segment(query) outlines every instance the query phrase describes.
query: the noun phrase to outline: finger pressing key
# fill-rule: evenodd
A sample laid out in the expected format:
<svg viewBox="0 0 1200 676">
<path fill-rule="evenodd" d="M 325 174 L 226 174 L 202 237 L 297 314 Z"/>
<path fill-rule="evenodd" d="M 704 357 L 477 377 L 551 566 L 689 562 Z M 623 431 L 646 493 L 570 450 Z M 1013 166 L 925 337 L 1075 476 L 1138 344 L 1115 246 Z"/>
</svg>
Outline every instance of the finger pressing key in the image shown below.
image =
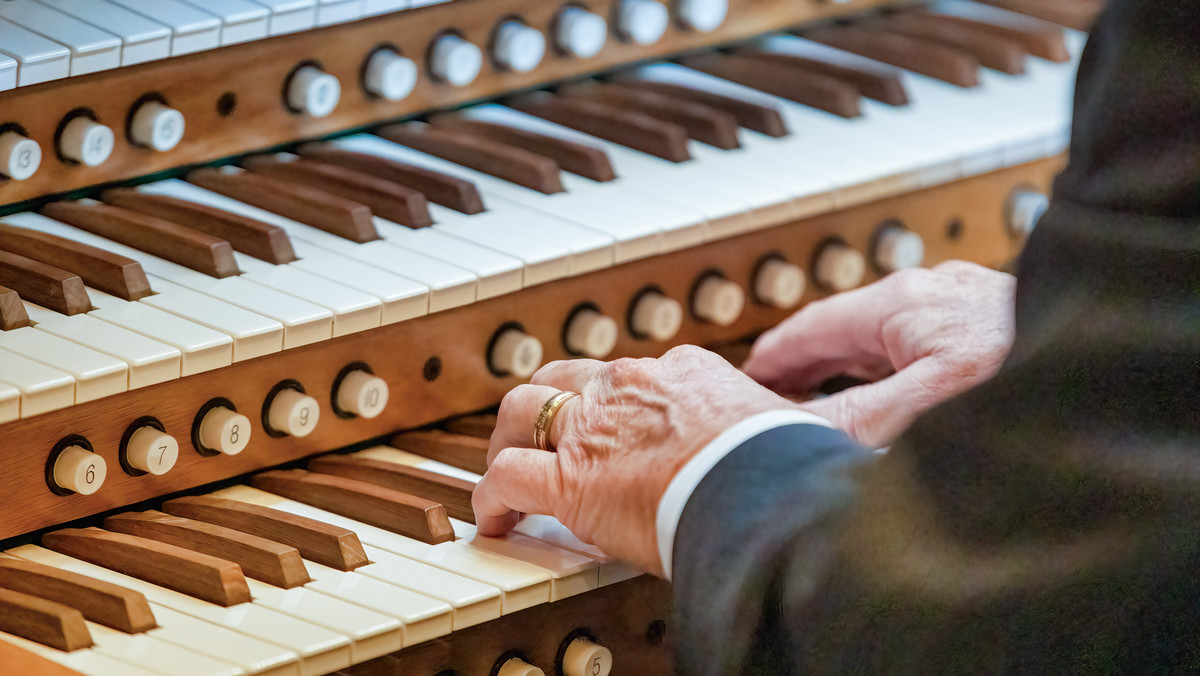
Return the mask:
<svg viewBox="0 0 1200 676">
<path fill-rule="evenodd" d="M 499 536 L 508 533 L 516 524 L 521 514 L 542 514 L 556 516 L 561 478 L 557 454 L 529 448 L 509 447 L 498 453 L 489 471 L 476 486 L 472 499 L 478 532 L 487 536 Z"/>
</svg>

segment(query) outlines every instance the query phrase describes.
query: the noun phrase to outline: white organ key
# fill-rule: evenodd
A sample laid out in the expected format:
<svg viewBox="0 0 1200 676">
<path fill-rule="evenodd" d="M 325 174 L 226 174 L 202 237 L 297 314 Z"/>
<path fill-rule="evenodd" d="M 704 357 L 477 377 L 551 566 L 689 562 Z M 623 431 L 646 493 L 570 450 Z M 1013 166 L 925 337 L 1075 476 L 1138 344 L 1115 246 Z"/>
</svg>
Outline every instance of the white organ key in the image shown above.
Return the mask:
<svg viewBox="0 0 1200 676">
<path fill-rule="evenodd" d="M 330 339 L 332 335 L 333 316 L 329 310 L 238 276 L 216 279 L 204 274 L 44 217 L 33 218 L 34 214 L 22 214 L 20 225 L 63 236 L 123 255 L 138 261 L 149 275 L 165 279 L 173 283 L 228 302 L 260 315 L 274 319 L 284 325 L 284 348 L 290 348 Z M 152 280 L 151 287 L 156 288 Z"/>
<path fill-rule="evenodd" d="M 76 380 L 75 403 L 82 403 L 126 391 L 128 387 L 128 366 L 125 362 L 31 327 L 0 332 L 0 348 L 69 374 Z"/>
<path fill-rule="evenodd" d="M 21 415 L 21 394 L 20 390 L 13 386 L 0 381 L 0 423 L 8 422 L 19 419 Z"/>
<path fill-rule="evenodd" d="M 376 217 L 375 224 L 378 232 L 384 239 L 431 258 L 455 265 L 469 271 L 477 277 L 476 294 L 478 301 L 519 290 L 523 285 L 523 263 L 518 259 L 429 228 L 412 229 Z"/>
<path fill-rule="evenodd" d="M 71 406 L 75 401 L 75 382 L 72 376 L 62 371 L 44 365 L 12 352 L 0 348 L 0 380 L 10 388 L 15 388 L 20 391 L 20 415 L 26 418 L 50 411 Z"/>
<path fill-rule="evenodd" d="M 251 0 L 183 0 L 188 4 L 217 16 L 221 20 L 220 45 L 224 46 L 267 38 L 270 10 Z"/>
<path fill-rule="evenodd" d="M 71 50 L 70 76 L 76 76 L 115 68 L 120 65 L 122 41 L 114 35 L 33 0 L 10 0 L 0 4 L 0 16 L 8 20 L 65 46 Z"/>
<path fill-rule="evenodd" d="M 243 671 L 232 663 L 160 640 L 153 632 L 130 634 L 90 621 L 86 625 L 94 642 L 94 651 L 131 664 L 150 669 L 160 674 L 169 674 L 180 676 L 239 676 Z"/>
<path fill-rule="evenodd" d="M 0 641 L 9 643 L 21 649 L 90 676 L 163 676 L 129 663 L 111 657 L 93 649 L 88 649 L 65 652 L 23 638 L 0 632 Z"/>
<path fill-rule="evenodd" d="M 436 204 L 429 204 L 430 213 L 434 221 L 432 231 L 481 246 L 521 260 L 524 266 L 524 286 L 532 286 L 572 275 L 572 252 L 568 245 L 555 238 L 547 238 L 546 233 L 552 232 L 556 224 L 554 219 L 516 204 L 499 201 L 493 205 L 501 210 L 490 209 L 482 213 L 468 216 Z"/>
<path fill-rule="evenodd" d="M 181 354 L 179 350 L 85 314 L 68 316 L 25 302 L 27 313 L 37 330 L 46 332 L 88 348 L 111 356 L 128 364 L 128 386 L 131 390 L 179 378 L 181 374 Z"/>
<path fill-rule="evenodd" d="M 267 7 L 271 13 L 268 24 L 268 34 L 273 36 L 297 32 L 313 28 L 316 24 L 317 5 L 315 0 L 253 0 L 258 4 Z"/>
<path fill-rule="evenodd" d="M 172 31 L 171 46 L 171 57 L 212 49 L 221 45 L 221 20 L 216 16 L 179 0 L 108 0 L 169 27 Z"/>
<path fill-rule="evenodd" d="M 300 655 L 302 674 L 321 674 L 347 667 L 352 663 L 351 643 L 348 637 L 257 604 L 253 601 L 226 608 L 37 546 L 28 545 L 7 551 L 13 556 L 110 582 L 143 594 L 150 603 L 161 629 L 174 615 L 159 616 L 159 606 L 220 627 L 244 637 L 250 641 L 234 641 L 229 652 L 221 648 L 211 652 L 233 659 L 239 650 L 246 651 L 253 650 L 266 665 L 279 667 Z M 263 650 L 263 643 L 273 645 L 274 651 Z M 195 636 L 197 642 L 204 640 L 201 636 Z"/>
<path fill-rule="evenodd" d="M 551 574 L 546 570 L 484 551 L 459 542 L 453 542 L 431 545 L 313 507 L 246 486 L 237 486 L 216 492 L 213 496 L 256 504 L 315 519 L 355 531 L 364 545 L 368 545 L 472 579 L 497 588 L 502 592 L 502 613 L 506 614 L 551 601 Z"/>
<path fill-rule="evenodd" d="M 116 36 L 121 40 L 120 65 L 125 66 L 168 58 L 171 54 L 171 28 L 106 0 L 37 0 L 42 4 L 47 5 Z"/>
<path fill-rule="evenodd" d="M 15 88 L 17 84 L 18 65 L 16 61 L 7 55 L 0 53 L 0 91 L 3 91 Z"/>
<path fill-rule="evenodd" d="M 163 641 L 206 655 L 219 655 L 221 659 L 235 664 L 248 672 L 284 676 L 299 675 L 301 671 L 300 656 L 293 650 L 189 615 L 151 601 L 150 605 L 158 627 L 148 633 Z"/>
<path fill-rule="evenodd" d="M 363 18 L 365 6 L 364 0 L 319 0 L 317 18 L 317 26 L 324 26 L 348 22 Z"/>
<path fill-rule="evenodd" d="M 382 303 L 379 298 L 296 267 L 288 265 L 274 265 L 240 253 L 234 253 L 244 278 L 299 297 L 330 310 L 333 314 L 333 336 L 337 337 L 381 326 Z"/>
<path fill-rule="evenodd" d="M 233 359 L 234 340 L 228 335 L 142 303 L 127 301 L 89 288 L 88 293 L 94 309 L 87 315 L 142 335 L 154 341 L 171 346 L 181 353 L 180 376 L 186 376 L 230 365 Z"/>
<path fill-rule="evenodd" d="M 0 19 L 0 53 L 13 58 L 17 63 L 17 86 L 26 86 L 68 77 L 70 73 L 71 52 L 68 48 L 4 19 Z"/>
<path fill-rule="evenodd" d="M 365 0 L 363 11 L 363 17 L 375 16 L 402 10 L 409 8 L 411 3 L 414 7 L 416 3 L 412 3 L 408 0 Z"/>
<path fill-rule="evenodd" d="M 453 573 L 430 565 L 364 544 L 364 550 L 372 563 L 355 569 L 356 573 L 430 597 L 446 602 L 453 608 L 452 624 L 455 631 L 500 617 L 502 595 L 498 588 Z"/>
<path fill-rule="evenodd" d="M 148 275 L 153 288 L 158 292 L 154 295 L 141 299 L 142 303 L 229 335 L 233 339 L 232 360 L 238 362 L 284 350 L 286 329 L 280 322 L 218 299 L 169 282 L 164 279 Z"/>
</svg>

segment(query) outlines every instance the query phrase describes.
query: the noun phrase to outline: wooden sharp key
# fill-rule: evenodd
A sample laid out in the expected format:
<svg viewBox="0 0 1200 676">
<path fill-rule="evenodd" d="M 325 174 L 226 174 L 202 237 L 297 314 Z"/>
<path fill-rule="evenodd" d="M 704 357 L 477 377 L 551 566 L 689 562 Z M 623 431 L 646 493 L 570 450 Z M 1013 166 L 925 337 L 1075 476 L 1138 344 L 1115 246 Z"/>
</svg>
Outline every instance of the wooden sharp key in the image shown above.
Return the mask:
<svg viewBox="0 0 1200 676">
<path fill-rule="evenodd" d="M 940 17 L 923 12 L 899 12 L 871 25 L 879 29 L 941 44 L 972 54 L 983 66 L 1005 73 L 1015 75 L 1024 73 L 1027 53 L 1021 43 L 1013 38 L 994 34 L 968 22 L 945 21 Z"/>
<path fill-rule="evenodd" d="M 527 113 L 570 128 L 674 162 L 690 161 L 687 132 L 683 127 L 663 121 L 642 113 L 632 112 L 596 101 L 575 99 L 545 95 L 519 96 L 505 102 L 512 107 Z"/>
<path fill-rule="evenodd" d="M 226 527 L 297 548 L 303 558 L 343 571 L 349 571 L 369 563 L 363 546 L 353 531 L 312 519 L 260 506 L 227 499 L 205 496 L 195 496 L 169 500 L 162 505 L 162 510 L 170 514 Z"/>
<path fill-rule="evenodd" d="M 48 308 L 67 315 L 73 315 L 91 311 L 91 303 L 82 280 L 74 274 L 20 255 L 0 250 L 0 285 L 17 292 L 22 299 Z"/>
<path fill-rule="evenodd" d="M 187 173 L 186 180 L 199 186 L 359 243 L 377 240 L 379 237 L 372 220 L 373 214 L 368 206 L 321 190 L 303 186 L 253 172 L 227 167 L 218 169 L 204 168 Z"/>
<path fill-rule="evenodd" d="M 1097 16 L 1107 4 L 1107 0 L 1083 0 L 1051 2 L 1044 0 L 986 0 L 989 4 L 993 4 L 1026 16 L 1032 20 L 1039 20 L 1047 23 L 1060 25 L 1084 32 L 1089 31 Z"/>
<path fill-rule="evenodd" d="M 417 191 L 400 184 L 340 166 L 288 155 L 281 154 L 247 158 L 241 164 L 246 168 L 255 172 L 328 192 L 367 205 L 375 215 L 411 228 L 420 228 L 433 225 L 425 196 Z"/>
<path fill-rule="evenodd" d="M 209 234 L 228 241 L 235 250 L 273 264 L 286 264 L 296 260 L 294 250 L 285 230 L 276 226 L 212 207 L 169 196 L 142 192 L 131 189 L 111 189 L 101 193 L 101 199 L 110 204 L 146 214 Z"/>
<path fill-rule="evenodd" d="M 985 21 L 921 10 L 920 14 L 925 14 L 947 25 L 955 24 L 965 26 L 1000 37 L 1018 41 L 1031 55 L 1048 60 L 1061 63 L 1069 61 L 1071 56 L 1066 44 L 1063 30 L 1057 25 L 1029 17 L 1013 16 L 1011 24 L 1007 25 Z M 914 8 L 911 13 L 918 13 Z"/>
<path fill-rule="evenodd" d="M 91 200 L 53 202 L 40 209 L 45 215 L 108 239 L 140 250 L 217 278 L 225 278 L 240 274 L 229 242 L 213 236 L 141 213 Z"/>
<path fill-rule="evenodd" d="M 0 630 L 60 650 L 68 652 L 91 647 L 93 643 L 82 614 L 77 610 L 63 604 L 8 589 L 0 589 Z"/>
<path fill-rule="evenodd" d="M 847 118 L 853 118 L 861 115 L 859 90 L 854 86 L 836 78 L 771 61 L 740 54 L 720 54 L 712 53 L 683 59 L 679 62 L 685 66 L 793 101 Z"/>
<path fill-rule="evenodd" d="M 678 99 L 662 93 L 628 87 L 618 84 L 592 82 L 566 85 L 557 90 L 561 96 L 598 101 L 631 111 L 644 113 L 663 121 L 683 127 L 691 138 L 721 149 L 734 149 L 740 147 L 737 121 L 733 116 L 721 110 L 685 99 Z"/>
<path fill-rule="evenodd" d="M 389 442 L 391 446 L 456 467 L 478 474 L 485 474 L 487 467 L 488 439 L 436 430 L 417 430 L 394 435 Z"/>
<path fill-rule="evenodd" d="M 550 158 L 563 170 L 597 181 L 604 182 L 614 180 L 616 174 L 606 153 L 600 148 L 560 138 L 495 123 L 476 120 L 453 114 L 438 114 L 431 116 L 430 121 L 435 127 L 459 131 L 520 148 Z"/>
<path fill-rule="evenodd" d="M 948 82 L 963 87 L 974 87 L 978 85 L 978 60 L 970 54 L 954 48 L 919 39 L 859 26 L 847 26 L 821 29 L 803 34 L 807 38 Z"/>
<path fill-rule="evenodd" d="M 50 265 L 68 270 L 79 276 L 89 286 L 126 300 L 135 301 L 150 295 L 152 291 L 144 271 L 137 261 L 102 249 L 51 234 L 0 223 L 0 248 Z"/>
<path fill-rule="evenodd" d="M 5 331 L 30 326 L 30 321 L 28 315 L 20 296 L 16 291 L 6 287 L 0 286 L 0 329 Z"/>
<path fill-rule="evenodd" d="M 453 530 L 444 508 L 438 503 L 365 482 L 299 470 L 275 470 L 252 476 L 249 482 L 257 488 L 324 509 L 431 544 L 447 542 L 454 540 Z"/>
<path fill-rule="evenodd" d="M 475 486 L 473 482 L 387 461 L 357 456 L 337 455 L 326 455 L 310 461 L 307 466 L 311 471 L 340 476 L 370 483 L 417 496 L 442 504 L 450 517 L 474 523 L 474 515 L 471 498 Z"/>
<path fill-rule="evenodd" d="M 442 427 L 449 432 L 457 434 L 489 439 L 494 431 L 497 423 L 498 415 L 493 413 L 480 413 L 451 419 L 443 423 Z"/>
<path fill-rule="evenodd" d="M 351 151 L 342 150 L 328 144 L 313 143 L 303 145 L 295 151 L 301 156 L 336 165 L 407 186 L 424 194 L 428 200 L 469 215 L 480 213 L 485 210 L 481 196 L 474 184 L 466 180 L 417 166 L 394 161 L 389 159 Z"/>
<path fill-rule="evenodd" d="M 740 126 L 773 137 L 783 137 L 789 134 L 786 123 L 778 109 L 676 84 L 640 79 L 631 74 L 619 74 L 612 79 L 626 86 L 656 92 L 677 98 L 689 100 L 724 111 L 734 116 Z"/>
<path fill-rule="evenodd" d="M 238 564 L 246 576 L 283 588 L 291 588 L 301 586 L 311 581 L 299 553 L 295 548 L 233 529 L 151 510 L 139 513 L 128 513 L 107 517 L 103 526 L 111 531 L 129 534 L 199 552 Z"/>
<path fill-rule="evenodd" d="M 406 122 L 375 129 L 374 133 L 386 139 L 546 194 L 563 192 L 558 166 L 552 159 L 516 146 L 478 136 L 419 122 Z"/>
<path fill-rule="evenodd" d="M 906 105 L 909 100 L 903 83 L 902 72 L 899 68 L 880 63 L 876 64 L 837 62 L 831 58 L 827 59 L 766 51 L 752 48 L 738 48 L 734 52 L 746 56 L 835 78 L 842 81 L 858 90 L 862 95 L 889 105 L 898 106 Z"/>
<path fill-rule="evenodd" d="M 42 538 L 43 546 L 58 552 L 222 606 L 231 606 L 250 601 L 249 589 L 240 567 L 234 563 L 179 547 L 125 534 L 109 532 L 98 528 L 65 529 L 45 534 Z"/>
<path fill-rule="evenodd" d="M 156 627 L 156 622 L 146 598 L 138 592 L 84 575 L 24 560 L 0 558 L 0 587 L 68 605 L 80 611 L 86 619 L 130 634 L 144 632 Z"/>
</svg>

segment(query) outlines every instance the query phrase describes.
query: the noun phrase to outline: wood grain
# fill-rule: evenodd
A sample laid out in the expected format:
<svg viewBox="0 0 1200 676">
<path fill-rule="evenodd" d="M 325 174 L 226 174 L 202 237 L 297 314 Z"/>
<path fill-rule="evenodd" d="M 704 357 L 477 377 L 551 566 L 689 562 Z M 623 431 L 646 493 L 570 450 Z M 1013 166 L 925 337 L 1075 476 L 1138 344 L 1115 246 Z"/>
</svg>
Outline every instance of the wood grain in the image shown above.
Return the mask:
<svg viewBox="0 0 1200 676">
<path fill-rule="evenodd" d="M 7 287 L 0 286 L 0 332 L 30 326 L 30 321 L 28 315 L 20 296 L 16 291 Z"/>
<path fill-rule="evenodd" d="M 71 272 L 79 276 L 87 285 L 129 301 L 138 300 L 150 294 L 151 289 L 144 271 L 139 263 L 126 257 L 95 247 L 52 234 L 0 223 L 0 248 Z"/>
<path fill-rule="evenodd" d="M 687 144 L 687 134 L 684 128 L 641 113 L 630 111 L 598 101 L 574 99 L 543 94 L 522 96 L 505 101 L 511 106 L 524 112 L 573 129 L 674 162 L 683 162 L 690 159 Z"/>
<path fill-rule="evenodd" d="M 712 53 L 681 59 L 680 63 L 685 66 L 784 98 L 847 118 L 854 118 L 861 115 L 860 102 L 860 93 L 856 87 L 836 78 L 774 61 L 744 54 L 718 54 Z"/>
<path fill-rule="evenodd" d="M 141 593 L 84 575 L 24 560 L 0 558 L 0 587 L 28 594 L 67 605 L 80 611 L 86 619 L 130 634 L 148 631 L 157 625 L 147 600 Z"/>
<path fill-rule="evenodd" d="M 485 474 L 487 466 L 488 439 L 451 433 L 439 430 L 417 430 L 393 435 L 389 442 L 390 446 L 478 474 Z"/>
<path fill-rule="evenodd" d="M 400 492 L 364 482 L 301 470 L 274 470 L 252 476 L 249 483 L 255 487 L 376 526 L 430 544 L 453 541 L 454 534 L 444 509 L 440 504 Z"/>
<path fill-rule="evenodd" d="M 83 616 L 79 611 L 63 604 L 7 589 L 0 589 L 0 630 L 54 648 L 68 652 L 88 648 L 93 644 Z"/>
<path fill-rule="evenodd" d="M 174 515 L 227 527 L 296 548 L 304 558 L 343 571 L 349 571 L 370 562 L 356 534 L 352 531 L 316 520 L 256 505 L 210 496 L 190 496 L 167 501 L 162 506 L 163 511 Z"/>
<path fill-rule="evenodd" d="M 316 458 L 307 464 L 310 471 L 340 476 L 381 486 L 413 495 L 442 504 L 448 516 L 471 523 L 475 522 L 471 498 L 475 486 L 474 482 L 388 461 L 350 455 L 329 455 Z"/>
<path fill-rule="evenodd" d="M 629 87 L 618 84 L 589 82 L 565 85 L 556 90 L 560 95 L 599 101 L 630 111 L 645 113 L 662 121 L 683 127 L 692 139 L 726 150 L 740 148 L 737 120 L 730 114 L 722 110 L 684 98 L 676 98 L 664 93 Z"/>
<path fill-rule="evenodd" d="M 635 75 L 617 73 L 612 79 L 626 86 L 665 94 L 676 98 L 689 100 L 724 111 L 734 116 L 739 126 L 773 137 L 783 137 L 788 135 L 787 125 L 778 109 L 713 93 L 676 84 L 638 79 Z"/>
<path fill-rule="evenodd" d="M 551 159 L 562 169 L 596 181 L 605 182 L 615 179 L 615 173 L 608 157 L 602 149 L 589 145 L 500 124 L 471 119 L 455 114 L 439 114 L 431 117 L 430 122 L 436 127 L 464 132 L 512 146 L 517 146 Z"/>
<path fill-rule="evenodd" d="M 68 315 L 80 314 L 91 310 L 91 303 L 82 280 L 75 274 L 57 267 L 45 264 L 15 253 L 0 250 L 0 286 L 16 291 L 22 299 Z M 20 322 L 20 315 L 14 315 L 14 322 Z"/>
<path fill-rule="evenodd" d="M 96 528 L 55 530 L 42 536 L 41 542 L 46 548 L 219 605 L 227 607 L 250 601 L 250 593 L 241 569 L 234 563 L 179 547 L 125 534 L 114 533 Z"/>
<path fill-rule="evenodd" d="M 153 510 L 143 512 L 119 514 L 104 519 L 104 527 L 111 531 L 124 533 L 180 547 L 238 564 L 246 576 L 283 588 L 292 588 L 301 586 L 311 581 L 298 551 L 291 546 L 222 526 L 172 515 Z"/>
</svg>

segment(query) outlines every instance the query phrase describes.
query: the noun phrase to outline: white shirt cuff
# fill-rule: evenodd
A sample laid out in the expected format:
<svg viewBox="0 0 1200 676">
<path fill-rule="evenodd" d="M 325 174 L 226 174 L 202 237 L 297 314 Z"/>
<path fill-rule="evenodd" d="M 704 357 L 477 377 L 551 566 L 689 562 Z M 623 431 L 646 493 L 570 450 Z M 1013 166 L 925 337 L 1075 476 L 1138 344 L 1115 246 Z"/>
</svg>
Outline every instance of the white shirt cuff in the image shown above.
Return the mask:
<svg viewBox="0 0 1200 676">
<path fill-rule="evenodd" d="M 734 425 L 714 439 L 687 462 L 671 481 L 661 499 L 657 511 L 656 521 L 658 550 L 666 579 L 671 580 L 673 548 L 678 525 L 687 502 L 696 488 L 711 469 L 733 450 L 751 438 L 767 430 L 790 424 L 810 424 L 833 428 L 833 422 L 811 413 L 794 409 L 780 409 L 757 414 Z"/>
</svg>

